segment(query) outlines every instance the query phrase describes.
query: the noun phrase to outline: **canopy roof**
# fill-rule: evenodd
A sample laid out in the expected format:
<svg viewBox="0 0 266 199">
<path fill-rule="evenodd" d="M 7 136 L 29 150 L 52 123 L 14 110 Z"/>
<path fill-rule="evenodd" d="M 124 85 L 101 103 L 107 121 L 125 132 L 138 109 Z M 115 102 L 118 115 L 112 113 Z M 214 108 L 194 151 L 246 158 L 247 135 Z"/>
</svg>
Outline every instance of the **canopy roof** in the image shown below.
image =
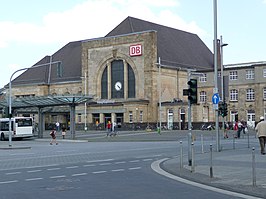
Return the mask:
<svg viewBox="0 0 266 199">
<path fill-rule="evenodd" d="M 78 95 L 60 95 L 62 96 L 54 95 L 50 95 L 46 96 L 38 96 L 28 97 L 18 98 L 12 99 L 12 108 L 20 108 L 39 107 L 47 107 L 58 106 L 69 105 L 71 106 L 81 104 L 89 101 L 94 98 L 92 96 Z M 0 101 L 0 108 L 10 107 L 7 99 Z"/>
</svg>

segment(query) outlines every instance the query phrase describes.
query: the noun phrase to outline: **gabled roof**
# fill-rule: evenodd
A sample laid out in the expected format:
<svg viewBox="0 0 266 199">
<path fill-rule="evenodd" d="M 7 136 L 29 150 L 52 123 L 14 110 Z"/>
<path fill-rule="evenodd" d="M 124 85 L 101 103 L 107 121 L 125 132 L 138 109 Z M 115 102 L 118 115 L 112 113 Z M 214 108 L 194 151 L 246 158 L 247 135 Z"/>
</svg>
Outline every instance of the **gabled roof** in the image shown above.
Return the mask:
<svg viewBox="0 0 266 199">
<path fill-rule="evenodd" d="M 51 83 L 51 84 L 59 82 L 63 82 L 80 81 L 81 79 L 81 41 L 77 41 L 75 42 L 71 42 L 66 45 L 60 49 L 51 56 L 46 56 L 40 60 L 40 61 L 33 65 L 33 67 L 38 65 L 47 64 L 47 65 L 40 67 L 29 69 L 16 78 L 12 81 L 12 85 L 25 84 L 46 84 Z M 56 64 L 52 64 L 51 71 L 49 72 L 50 65 L 50 61 L 54 62 L 56 61 L 60 61 L 62 65 L 62 77 L 57 77 L 57 68 Z"/>
<path fill-rule="evenodd" d="M 199 70 L 204 70 L 213 68 L 213 54 L 197 35 L 191 33 L 168 27 L 150 22 L 131 17 L 128 17 L 123 21 L 116 27 L 110 32 L 105 37 L 115 36 L 137 32 L 141 32 L 151 30 L 157 31 L 157 35 L 158 46 L 157 44 L 158 55 L 161 59 L 161 63 L 167 65 L 178 67 L 187 68 L 193 68 Z"/>
<path fill-rule="evenodd" d="M 168 27 L 131 17 L 128 17 L 123 21 L 119 25 L 106 35 L 106 37 L 115 36 L 146 31 L 157 31 L 158 39 L 157 37 L 158 45 L 158 57 L 160 57 L 162 65 L 185 68 L 191 68 L 199 70 L 208 70 L 213 68 L 213 54 L 196 34 L 194 34 Z M 67 82 L 80 81 L 82 76 L 81 71 L 82 71 L 81 60 L 82 55 L 81 54 L 82 49 L 81 45 L 83 41 L 75 41 L 69 43 L 60 49 L 51 56 L 46 56 L 32 66 L 34 66 L 47 63 L 47 66 L 29 69 L 13 80 L 12 81 L 12 85 L 39 84 L 51 84 L 61 82 Z M 55 64 L 53 64 L 49 72 L 51 57 L 53 62 L 58 61 L 62 61 L 63 74 L 62 78 L 57 76 L 57 68 Z"/>
</svg>

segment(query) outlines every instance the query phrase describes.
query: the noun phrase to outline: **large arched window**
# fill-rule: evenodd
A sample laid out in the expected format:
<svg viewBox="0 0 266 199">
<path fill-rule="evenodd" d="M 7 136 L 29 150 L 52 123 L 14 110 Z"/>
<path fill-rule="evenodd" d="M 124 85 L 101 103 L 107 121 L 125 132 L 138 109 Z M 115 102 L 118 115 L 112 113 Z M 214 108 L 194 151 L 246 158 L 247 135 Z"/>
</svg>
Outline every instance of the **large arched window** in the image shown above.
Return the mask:
<svg viewBox="0 0 266 199">
<path fill-rule="evenodd" d="M 103 75 L 102 73 L 101 86 L 101 98 L 103 99 L 107 99 L 108 97 L 108 87 L 107 72 L 107 66 L 104 70 Z"/>
<path fill-rule="evenodd" d="M 129 64 L 122 60 L 115 60 L 110 63 L 110 64 L 106 66 L 103 72 L 101 80 L 101 99 L 108 99 L 113 98 L 111 99 L 128 98 L 135 98 L 135 76 L 134 72 L 132 68 Z M 109 83 L 111 85 L 108 85 L 108 81 Z"/>
<path fill-rule="evenodd" d="M 128 63 L 128 98 L 135 98 L 135 77 L 134 72 L 130 65 Z"/>
</svg>

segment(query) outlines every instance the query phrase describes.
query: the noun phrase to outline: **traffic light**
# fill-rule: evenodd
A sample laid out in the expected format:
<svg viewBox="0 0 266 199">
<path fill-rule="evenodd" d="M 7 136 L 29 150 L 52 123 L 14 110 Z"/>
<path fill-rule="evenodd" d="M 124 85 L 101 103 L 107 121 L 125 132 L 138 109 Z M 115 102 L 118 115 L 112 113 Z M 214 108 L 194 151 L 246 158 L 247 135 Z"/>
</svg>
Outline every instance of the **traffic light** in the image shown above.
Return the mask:
<svg viewBox="0 0 266 199">
<path fill-rule="evenodd" d="M 224 102 L 223 113 L 222 117 L 228 116 L 227 115 L 228 113 L 227 104 L 228 103 Z"/>
<path fill-rule="evenodd" d="M 220 116 L 221 114 L 221 117 L 223 113 L 223 109 L 224 103 L 220 101 L 218 105 L 218 112 Z"/>
<path fill-rule="evenodd" d="M 221 117 L 226 117 L 228 113 L 227 104 L 226 102 L 220 102 L 219 105 L 218 109 L 219 115 L 223 116 Z"/>
<path fill-rule="evenodd" d="M 188 92 L 188 99 L 190 102 L 190 104 L 196 104 L 197 102 L 197 79 L 191 79 L 186 83 L 189 85 Z"/>
</svg>

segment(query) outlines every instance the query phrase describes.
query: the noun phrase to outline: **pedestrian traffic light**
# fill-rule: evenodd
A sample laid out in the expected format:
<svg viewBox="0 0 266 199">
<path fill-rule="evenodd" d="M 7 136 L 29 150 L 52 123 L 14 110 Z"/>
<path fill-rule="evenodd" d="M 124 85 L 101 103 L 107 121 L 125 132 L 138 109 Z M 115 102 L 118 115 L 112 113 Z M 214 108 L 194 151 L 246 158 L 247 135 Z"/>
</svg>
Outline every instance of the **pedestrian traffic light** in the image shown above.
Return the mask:
<svg viewBox="0 0 266 199">
<path fill-rule="evenodd" d="M 197 79 L 191 79 L 186 83 L 189 85 L 188 92 L 188 99 L 190 102 L 190 104 L 196 104 L 197 102 Z"/>
</svg>

